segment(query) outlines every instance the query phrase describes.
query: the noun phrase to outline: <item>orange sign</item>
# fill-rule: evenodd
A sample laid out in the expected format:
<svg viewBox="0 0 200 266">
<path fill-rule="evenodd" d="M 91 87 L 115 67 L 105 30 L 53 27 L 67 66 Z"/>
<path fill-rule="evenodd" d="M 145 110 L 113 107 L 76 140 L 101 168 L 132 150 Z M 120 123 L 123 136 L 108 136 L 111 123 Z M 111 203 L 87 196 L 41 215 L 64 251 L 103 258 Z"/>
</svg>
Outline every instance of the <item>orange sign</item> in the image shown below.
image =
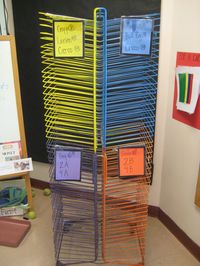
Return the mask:
<svg viewBox="0 0 200 266">
<path fill-rule="evenodd" d="M 139 176 L 145 175 L 145 148 L 144 146 L 142 147 L 136 147 L 120 148 L 119 151 L 119 172 L 120 177 L 124 177 Z"/>
</svg>

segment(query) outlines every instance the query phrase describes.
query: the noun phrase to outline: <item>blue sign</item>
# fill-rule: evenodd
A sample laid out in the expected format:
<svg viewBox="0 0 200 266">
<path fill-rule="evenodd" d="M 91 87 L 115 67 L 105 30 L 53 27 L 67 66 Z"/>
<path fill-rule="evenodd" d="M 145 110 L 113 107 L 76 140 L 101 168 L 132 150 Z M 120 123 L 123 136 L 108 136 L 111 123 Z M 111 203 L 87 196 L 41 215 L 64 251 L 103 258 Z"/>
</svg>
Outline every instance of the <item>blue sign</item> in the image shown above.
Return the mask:
<svg viewBox="0 0 200 266">
<path fill-rule="evenodd" d="M 152 34 L 153 22 L 151 19 L 143 18 L 126 17 L 122 17 L 121 40 L 121 52 L 122 54 L 143 55 L 150 55 L 151 51 L 151 42 Z"/>
<path fill-rule="evenodd" d="M 65 180 L 72 181 L 80 181 L 81 177 L 81 151 L 73 150 L 56 150 L 55 159 L 55 179 L 59 181 Z"/>
</svg>

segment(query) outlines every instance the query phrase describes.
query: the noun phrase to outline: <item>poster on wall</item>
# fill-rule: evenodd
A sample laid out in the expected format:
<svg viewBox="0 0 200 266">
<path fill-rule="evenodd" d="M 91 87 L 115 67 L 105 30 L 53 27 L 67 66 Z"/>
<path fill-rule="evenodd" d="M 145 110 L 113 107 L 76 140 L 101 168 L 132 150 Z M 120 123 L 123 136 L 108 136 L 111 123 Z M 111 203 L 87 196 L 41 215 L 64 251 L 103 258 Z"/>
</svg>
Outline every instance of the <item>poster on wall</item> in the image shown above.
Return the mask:
<svg viewBox="0 0 200 266">
<path fill-rule="evenodd" d="M 60 20 L 58 21 L 54 21 L 53 25 L 54 47 L 54 57 L 57 58 L 80 57 L 84 57 L 84 22 L 82 21 L 72 21 Z"/>
<path fill-rule="evenodd" d="M 177 120 L 190 126 L 195 128 L 200 129 L 200 96 L 199 98 L 200 90 L 200 53 L 179 52 L 177 53 L 176 68 L 175 83 L 174 90 L 173 113 L 172 115 L 173 119 Z"/>
</svg>

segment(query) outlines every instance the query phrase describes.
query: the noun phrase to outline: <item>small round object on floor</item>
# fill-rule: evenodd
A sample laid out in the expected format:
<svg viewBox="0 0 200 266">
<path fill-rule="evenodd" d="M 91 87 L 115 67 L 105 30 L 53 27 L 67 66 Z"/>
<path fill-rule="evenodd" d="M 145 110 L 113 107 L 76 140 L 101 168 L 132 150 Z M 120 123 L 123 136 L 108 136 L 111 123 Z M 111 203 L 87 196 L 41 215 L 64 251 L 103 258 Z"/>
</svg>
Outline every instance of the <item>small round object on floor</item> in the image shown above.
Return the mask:
<svg viewBox="0 0 200 266">
<path fill-rule="evenodd" d="M 51 190 L 49 188 L 45 188 L 43 191 L 44 196 L 48 196 L 51 195 Z"/>
<path fill-rule="evenodd" d="M 35 219 L 37 216 L 35 211 L 29 211 L 27 214 L 28 219 Z"/>
<path fill-rule="evenodd" d="M 32 196 L 33 198 L 37 195 L 36 194 L 35 190 L 32 190 Z"/>
</svg>

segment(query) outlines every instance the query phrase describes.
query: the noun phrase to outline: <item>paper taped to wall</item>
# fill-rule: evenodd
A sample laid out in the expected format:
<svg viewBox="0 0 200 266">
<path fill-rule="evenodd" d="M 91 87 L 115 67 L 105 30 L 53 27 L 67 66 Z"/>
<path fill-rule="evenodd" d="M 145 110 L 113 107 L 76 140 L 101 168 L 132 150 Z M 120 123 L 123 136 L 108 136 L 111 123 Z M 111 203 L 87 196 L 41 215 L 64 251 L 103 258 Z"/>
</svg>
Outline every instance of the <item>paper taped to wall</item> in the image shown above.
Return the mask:
<svg viewBox="0 0 200 266">
<path fill-rule="evenodd" d="M 177 97 L 176 106 L 178 110 L 186 112 L 190 114 L 194 114 L 200 92 L 200 67 L 179 66 L 176 69 L 177 90 Z"/>
</svg>

